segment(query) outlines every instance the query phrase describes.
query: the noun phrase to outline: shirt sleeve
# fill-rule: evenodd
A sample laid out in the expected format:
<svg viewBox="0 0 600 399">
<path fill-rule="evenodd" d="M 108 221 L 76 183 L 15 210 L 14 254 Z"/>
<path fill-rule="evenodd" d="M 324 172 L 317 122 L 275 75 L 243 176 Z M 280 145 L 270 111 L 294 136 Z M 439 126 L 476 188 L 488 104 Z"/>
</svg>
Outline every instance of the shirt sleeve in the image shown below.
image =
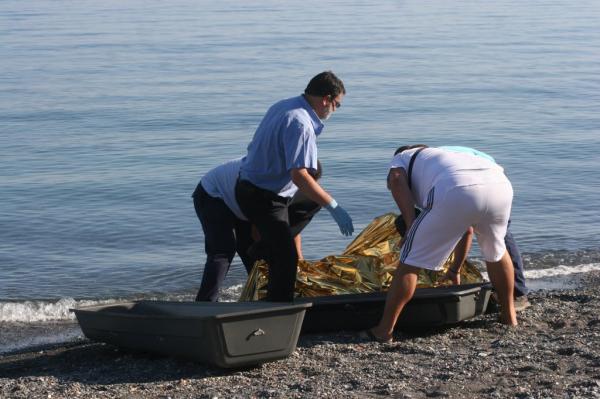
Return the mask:
<svg viewBox="0 0 600 399">
<path fill-rule="evenodd" d="M 407 163 L 406 163 L 402 153 L 395 155 L 394 157 L 389 164 L 389 166 L 388 170 L 390 170 L 396 168 L 402 168 L 406 170 L 407 170 Z"/>
<path fill-rule="evenodd" d="M 284 147 L 285 151 L 286 167 L 288 171 L 295 168 L 304 168 L 317 169 L 317 156 L 316 135 L 311 125 L 303 123 L 295 117 L 288 125 L 284 135 Z"/>
</svg>

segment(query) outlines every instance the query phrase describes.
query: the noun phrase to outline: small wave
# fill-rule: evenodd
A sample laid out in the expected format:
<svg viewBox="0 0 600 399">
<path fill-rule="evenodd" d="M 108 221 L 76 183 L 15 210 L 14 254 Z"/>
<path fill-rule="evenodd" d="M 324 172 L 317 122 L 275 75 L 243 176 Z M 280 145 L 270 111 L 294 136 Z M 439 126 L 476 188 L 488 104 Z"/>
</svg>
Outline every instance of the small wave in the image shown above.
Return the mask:
<svg viewBox="0 0 600 399">
<path fill-rule="evenodd" d="M 63 298 L 57 301 L 36 301 L 14 302 L 0 302 L 0 322 L 23 322 L 27 323 L 69 320 L 74 319 L 75 316 L 68 309 L 85 306 L 110 303 L 116 300 L 76 300 L 72 298 Z"/>
<path fill-rule="evenodd" d="M 541 269 L 527 270 L 524 272 L 526 279 L 536 279 L 559 276 L 565 276 L 573 274 L 586 273 L 596 271 L 600 271 L 600 263 L 592 263 L 588 264 L 573 266 L 569 266 L 561 265 L 549 268 Z"/>
<path fill-rule="evenodd" d="M 77 300 L 73 298 L 63 298 L 57 301 L 0 302 L 0 322 L 20 322 L 27 323 L 72 320 L 76 317 L 68 309 L 80 307 L 112 303 L 124 300 L 118 298 L 98 300 Z M 600 262 L 580 265 L 570 266 L 562 265 L 554 266 L 549 268 L 525 270 L 525 276 L 527 280 L 542 280 L 552 277 L 565 277 L 576 274 L 600 271 Z M 227 302 L 232 302 L 238 299 L 242 290 L 243 284 L 237 284 L 222 289 L 220 295 L 220 301 Z M 147 297 L 142 299 L 155 299 L 181 301 L 190 301 L 190 293 L 184 294 L 173 294 L 166 297 Z M 540 284 L 536 284 L 539 289 L 550 288 Z M 483 276 L 487 279 L 487 275 L 484 271 Z"/>
<path fill-rule="evenodd" d="M 524 272 L 527 286 L 532 290 L 535 285 L 535 290 L 542 289 L 556 289 L 568 286 L 567 278 L 574 275 L 596 271 L 600 271 L 600 263 L 592 263 L 574 266 L 558 265 L 547 268 L 533 269 L 526 269 Z M 549 277 L 555 277 L 556 279 L 552 282 L 544 283 Z M 488 274 L 484 271 L 482 271 L 482 275 L 485 279 L 489 280 Z M 485 266 L 481 265 L 484 268 L 485 270 Z"/>
<path fill-rule="evenodd" d="M 221 290 L 219 300 L 223 302 L 233 302 L 238 300 L 241 294 L 243 286 L 243 284 L 239 284 L 231 286 L 230 286 Z"/>
<path fill-rule="evenodd" d="M 99 305 L 113 303 L 126 300 L 141 300 L 139 299 L 153 300 L 188 301 L 193 300 L 189 293 L 173 293 L 165 295 L 156 295 L 140 296 L 133 298 L 117 298 L 97 300 L 79 300 L 72 298 L 64 298 L 54 301 L 20 301 L 0 302 L 0 322 L 18 322 L 25 323 L 48 322 L 74 320 L 76 316 L 69 309 L 87 306 Z M 230 302 L 237 301 L 241 293 L 243 287 L 242 283 L 221 289 L 219 301 Z"/>
</svg>

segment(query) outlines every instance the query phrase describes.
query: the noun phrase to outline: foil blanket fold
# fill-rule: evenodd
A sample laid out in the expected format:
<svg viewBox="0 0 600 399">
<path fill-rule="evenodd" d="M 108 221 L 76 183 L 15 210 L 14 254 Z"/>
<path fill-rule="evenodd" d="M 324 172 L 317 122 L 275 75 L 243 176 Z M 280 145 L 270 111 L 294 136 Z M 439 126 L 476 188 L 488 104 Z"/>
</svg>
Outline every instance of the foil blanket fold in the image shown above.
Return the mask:
<svg viewBox="0 0 600 399">
<path fill-rule="evenodd" d="M 397 214 L 387 213 L 374 219 L 348 246 L 341 255 L 332 255 L 316 261 L 301 260 L 298 262 L 295 289 L 295 297 L 313 297 L 386 291 L 391 282 L 393 274 L 398 264 L 401 236 L 396 230 L 394 223 Z M 241 294 L 240 301 L 258 300 L 265 297 L 268 280 L 268 264 L 263 259 L 255 263 Z M 440 271 L 421 270 L 418 277 L 418 287 L 432 287 L 450 284 L 442 278 L 453 259 L 453 253 L 446 261 Z M 484 281 L 482 275 L 472 262 L 466 260 L 461 267 L 461 283 L 466 284 Z"/>
</svg>

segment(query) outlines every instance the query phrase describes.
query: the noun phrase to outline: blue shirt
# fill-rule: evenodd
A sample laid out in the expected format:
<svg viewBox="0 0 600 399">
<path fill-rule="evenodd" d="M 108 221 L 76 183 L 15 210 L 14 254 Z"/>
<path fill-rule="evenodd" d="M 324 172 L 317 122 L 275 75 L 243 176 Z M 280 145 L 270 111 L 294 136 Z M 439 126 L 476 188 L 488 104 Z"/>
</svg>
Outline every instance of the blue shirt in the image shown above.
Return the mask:
<svg viewBox="0 0 600 399">
<path fill-rule="evenodd" d="M 273 105 L 267 112 L 257 129 L 252 140 L 248 146 L 246 156 L 243 160 L 240 169 L 240 177 L 259 187 L 273 192 L 284 197 L 292 197 L 297 190 L 291 179 L 291 168 L 304 168 L 317 169 L 317 150 L 316 139 L 323 129 L 323 124 L 303 95 L 281 101 Z"/>
<path fill-rule="evenodd" d="M 485 158 L 495 163 L 496 163 L 494 158 L 488 154 L 484 152 L 468 147 L 460 146 L 459 146 L 439 146 L 441 147 L 436 147 L 438 148 L 449 151 L 463 153 L 467 153 Z"/>
</svg>

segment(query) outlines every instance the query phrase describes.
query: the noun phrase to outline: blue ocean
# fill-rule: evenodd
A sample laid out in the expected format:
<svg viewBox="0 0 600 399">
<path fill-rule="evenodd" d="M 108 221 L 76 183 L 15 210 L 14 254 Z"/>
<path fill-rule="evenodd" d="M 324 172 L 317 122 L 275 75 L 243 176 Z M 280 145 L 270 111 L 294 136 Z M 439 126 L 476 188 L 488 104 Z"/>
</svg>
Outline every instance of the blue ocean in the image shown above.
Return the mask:
<svg viewBox="0 0 600 399">
<path fill-rule="evenodd" d="M 317 1 L 291 2 L 111 0 L 3 0 L 0 4 L 0 342 L 0 353 L 75 338 L 80 334 L 68 309 L 77 305 L 141 298 L 192 300 L 201 281 L 204 262 L 204 239 L 190 196 L 203 173 L 223 162 L 242 155 L 265 111 L 273 102 L 300 94 L 311 77 L 324 70 L 332 70 L 344 81 L 348 94 L 319 137 L 319 156 L 324 168 L 323 185 L 350 214 L 358 232 L 377 216 L 397 209 L 385 184 L 388 163 L 397 147 L 404 144 L 467 145 L 490 153 L 503 165 L 515 191 L 511 228 L 525 257 L 526 276 L 531 289 L 561 288 L 567 276 L 600 269 L 600 155 L 600 1 L 510 1 Z M 352 239 L 343 237 L 327 212 L 321 212 L 303 233 L 303 252 L 309 260 L 340 253 Z M 247 276 L 237 257 L 227 278 L 223 299 L 235 300 Z"/>
</svg>

